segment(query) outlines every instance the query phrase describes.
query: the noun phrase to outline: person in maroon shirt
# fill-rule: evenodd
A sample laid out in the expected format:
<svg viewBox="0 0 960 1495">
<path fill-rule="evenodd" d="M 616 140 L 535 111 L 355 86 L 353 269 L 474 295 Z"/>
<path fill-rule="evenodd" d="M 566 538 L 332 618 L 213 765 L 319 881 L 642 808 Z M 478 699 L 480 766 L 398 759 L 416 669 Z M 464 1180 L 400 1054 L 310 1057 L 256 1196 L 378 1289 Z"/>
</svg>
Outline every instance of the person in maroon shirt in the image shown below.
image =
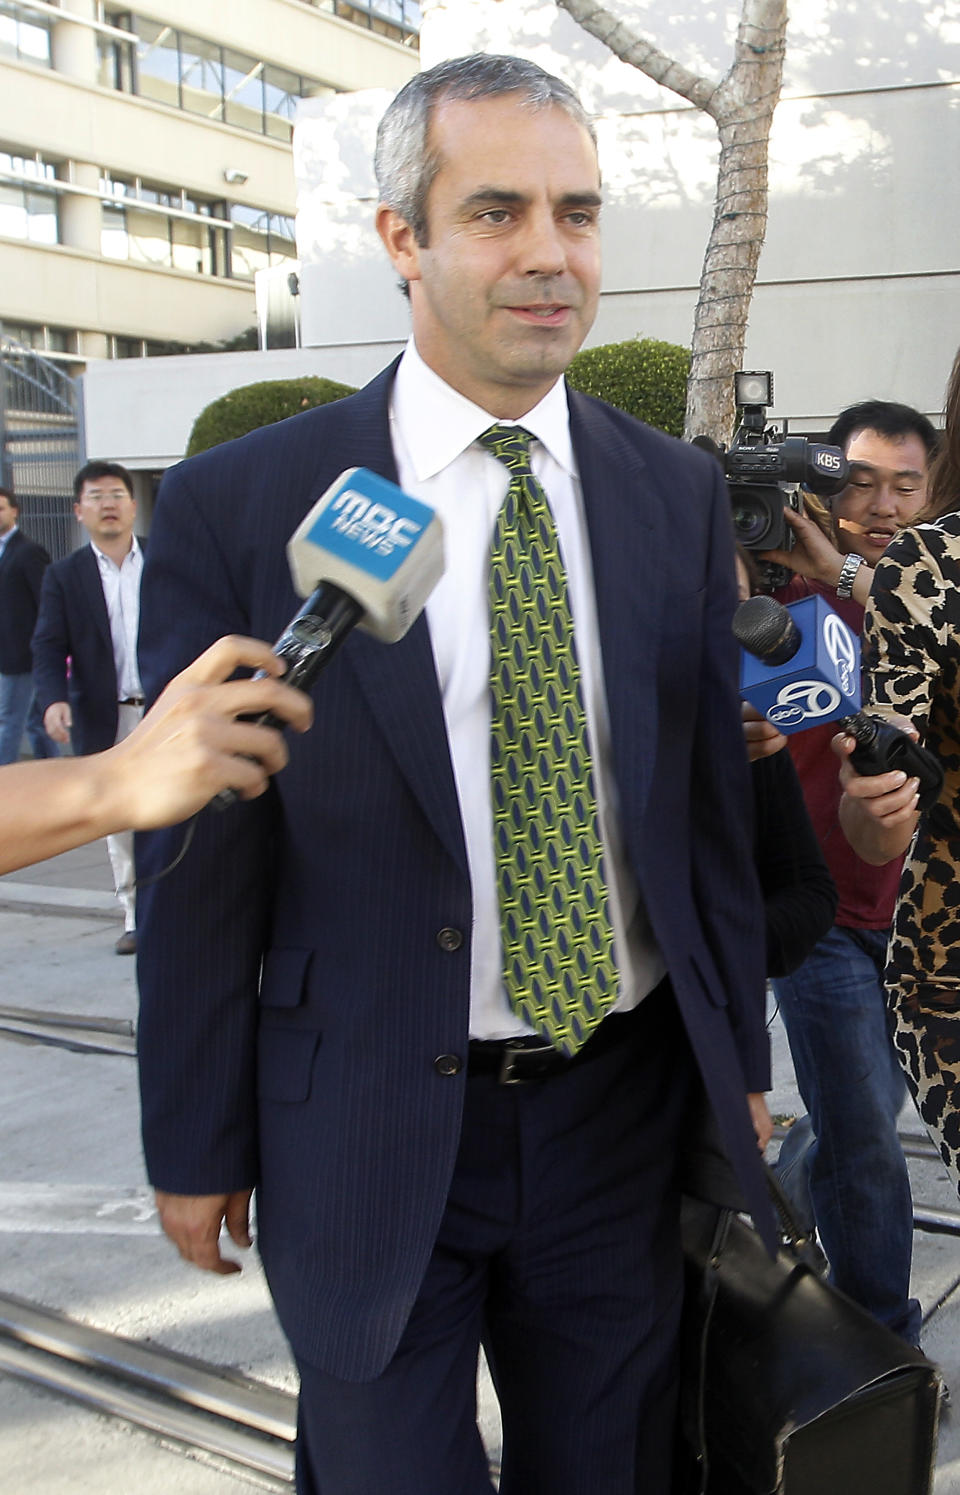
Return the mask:
<svg viewBox="0 0 960 1495">
<path fill-rule="evenodd" d="M 780 1154 L 781 1176 L 789 1191 L 810 1201 L 835 1285 L 911 1343 L 919 1341 L 920 1305 L 909 1293 L 913 1222 L 910 1185 L 896 1124 L 906 1090 L 887 1025 L 882 975 L 901 862 L 876 867 L 862 861 L 846 841 L 839 820 L 841 788 L 831 742 L 837 729 L 833 723 L 791 735 L 789 744 L 809 812 L 840 898 L 834 926 L 797 970 L 773 982 L 787 1032 L 800 1092 L 809 1113 L 789 1131 Z M 827 440 L 843 448 L 851 467 L 849 484 L 830 504 L 828 534 L 807 514 L 785 513 L 795 537 L 794 549 L 764 555 L 795 573 L 790 583 L 775 595 L 785 603 L 818 592 L 859 635 L 875 565 L 895 532 L 911 522 L 926 500 L 928 464 L 938 441 L 934 426 L 915 409 L 886 401 L 869 401 L 844 410 L 832 427 Z M 769 723 L 754 722 L 754 750 L 776 751 L 783 740 Z"/>
</svg>

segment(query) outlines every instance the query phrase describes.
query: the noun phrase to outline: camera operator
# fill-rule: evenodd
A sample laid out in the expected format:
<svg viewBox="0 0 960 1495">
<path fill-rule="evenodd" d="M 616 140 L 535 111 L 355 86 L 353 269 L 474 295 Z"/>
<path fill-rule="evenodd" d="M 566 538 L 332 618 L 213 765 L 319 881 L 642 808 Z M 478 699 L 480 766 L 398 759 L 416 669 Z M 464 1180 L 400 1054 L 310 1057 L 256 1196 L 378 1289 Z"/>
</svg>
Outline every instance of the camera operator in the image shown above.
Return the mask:
<svg viewBox="0 0 960 1495">
<path fill-rule="evenodd" d="M 909 1296 L 913 1217 L 909 1181 L 896 1124 L 906 1089 L 888 1030 L 881 980 L 900 871 L 899 860 L 882 867 L 866 865 L 850 847 L 839 824 L 840 787 L 831 742 L 836 730 L 833 723 L 791 735 L 789 744 L 813 824 L 840 896 L 835 925 L 796 972 L 773 981 L 787 1031 L 799 1087 L 809 1114 L 788 1133 L 779 1159 L 783 1183 L 800 1201 L 808 1193 L 835 1285 L 911 1343 L 919 1342 L 920 1305 Z M 869 401 L 842 411 L 827 439 L 842 449 L 851 467 L 847 486 L 827 504 L 825 528 L 809 513 L 784 512 L 795 542 L 791 549 L 763 552 L 761 558 L 788 567 L 795 576 L 775 594 L 784 604 L 818 592 L 859 635 L 874 568 L 896 531 L 910 523 L 926 500 L 928 464 L 938 442 L 935 427 L 917 410 L 891 402 Z M 777 750 L 779 735 L 770 723 L 753 723 L 754 753 Z"/>
</svg>

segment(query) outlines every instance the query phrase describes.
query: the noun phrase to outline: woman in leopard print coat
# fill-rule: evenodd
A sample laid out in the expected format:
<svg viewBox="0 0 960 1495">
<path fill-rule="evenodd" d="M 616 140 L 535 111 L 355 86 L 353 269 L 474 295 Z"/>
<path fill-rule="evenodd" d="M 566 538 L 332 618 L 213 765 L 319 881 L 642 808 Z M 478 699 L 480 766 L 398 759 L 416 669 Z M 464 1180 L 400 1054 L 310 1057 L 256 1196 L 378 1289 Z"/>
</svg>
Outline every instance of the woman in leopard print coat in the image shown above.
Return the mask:
<svg viewBox="0 0 960 1495">
<path fill-rule="evenodd" d="M 929 502 L 920 523 L 897 534 L 877 567 L 864 624 L 865 708 L 911 718 L 925 746 L 938 756 L 946 776 L 938 803 L 918 819 L 904 867 L 885 974 L 895 1044 L 923 1120 L 934 1137 L 956 1186 L 960 1189 L 960 353 L 948 387 L 945 439 L 933 470 Z"/>
</svg>

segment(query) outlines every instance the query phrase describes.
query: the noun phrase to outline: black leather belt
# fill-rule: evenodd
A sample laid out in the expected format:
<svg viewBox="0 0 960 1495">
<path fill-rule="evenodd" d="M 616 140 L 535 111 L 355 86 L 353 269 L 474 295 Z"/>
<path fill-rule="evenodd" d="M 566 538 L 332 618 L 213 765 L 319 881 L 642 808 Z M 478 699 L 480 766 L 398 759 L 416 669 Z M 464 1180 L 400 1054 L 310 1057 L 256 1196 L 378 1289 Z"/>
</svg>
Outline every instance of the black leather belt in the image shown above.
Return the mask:
<svg viewBox="0 0 960 1495">
<path fill-rule="evenodd" d="M 123 706 L 144 706 L 144 698 L 141 694 L 140 696 L 134 696 L 122 699 L 118 701 L 118 705 Z"/>
<path fill-rule="evenodd" d="M 492 1041 L 471 1039 L 469 1043 L 467 1075 L 495 1073 L 500 1084 L 519 1084 L 547 1079 L 583 1064 L 609 1051 L 627 1039 L 638 1026 L 644 1003 L 626 1013 L 614 1013 L 603 1020 L 594 1034 L 574 1056 L 566 1057 L 551 1045 L 535 1037 L 521 1037 Z"/>
</svg>

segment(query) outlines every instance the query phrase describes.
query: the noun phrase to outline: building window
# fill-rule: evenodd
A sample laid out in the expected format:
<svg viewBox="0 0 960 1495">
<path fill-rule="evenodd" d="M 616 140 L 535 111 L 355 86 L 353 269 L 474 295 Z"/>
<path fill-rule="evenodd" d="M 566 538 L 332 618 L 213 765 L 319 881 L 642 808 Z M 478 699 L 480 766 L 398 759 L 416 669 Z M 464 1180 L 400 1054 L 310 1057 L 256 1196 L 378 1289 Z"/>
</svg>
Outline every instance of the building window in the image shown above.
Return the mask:
<svg viewBox="0 0 960 1495">
<path fill-rule="evenodd" d="M 0 340 L 8 339 L 13 343 L 32 350 L 39 354 L 69 377 L 75 376 L 78 364 L 84 362 L 78 353 L 79 335 L 75 330 L 32 324 L 18 324 L 4 319 L 0 324 Z"/>
<path fill-rule="evenodd" d="M 101 177 L 102 210 L 101 251 L 105 258 L 174 269 L 200 275 L 252 280 L 256 271 L 296 257 L 294 219 L 256 206 L 200 198 L 181 189 L 120 178 L 106 172 Z"/>
<path fill-rule="evenodd" d="M 223 118 L 227 123 L 256 132 L 262 132 L 264 113 L 264 80 L 265 64 L 229 50 L 225 50 L 223 69 L 224 106 Z"/>
<path fill-rule="evenodd" d="M 218 45 L 180 32 L 180 100 L 182 109 L 217 121 L 223 119 L 224 93 L 224 75 L 222 49 Z"/>
<path fill-rule="evenodd" d="M 20 61 L 51 66 L 51 20 L 29 6 L 0 0 L 0 58 L 14 58 Z"/>
<path fill-rule="evenodd" d="M 409 46 L 417 46 L 421 19 L 420 6 L 417 0 L 304 0 L 316 8 Z"/>
<path fill-rule="evenodd" d="M 123 359 L 138 358 L 144 356 L 144 345 L 142 339 L 115 335 L 111 335 L 108 339 L 108 356 L 114 359 Z"/>
<path fill-rule="evenodd" d="M 16 324 L 4 319 L 0 327 L 3 336 L 8 337 L 24 346 L 43 353 L 75 354 L 76 350 L 77 334 L 66 329 L 32 324 Z"/>
<path fill-rule="evenodd" d="M 135 48 L 133 43 L 122 44 L 129 50 L 130 65 L 127 71 L 131 92 L 180 108 L 180 65 L 178 35 L 172 28 L 147 20 L 128 18 L 124 22 L 124 29 L 135 30 L 140 39 Z"/>
<path fill-rule="evenodd" d="M 224 203 L 189 196 L 184 190 L 158 186 L 105 174 L 101 177 L 100 190 L 105 200 L 102 206 L 101 253 L 106 258 L 180 270 L 192 274 L 213 276 L 224 273 L 225 252 L 223 239 L 226 223 Z"/>
<path fill-rule="evenodd" d="M 229 204 L 229 214 L 232 222 L 230 272 L 234 278 L 252 280 L 256 271 L 296 258 L 295 227 L 293 219 L 256 208 L 238 204 Z"/>
<path fill-rule="evenodd" d="M 137 94 L 200 116 L 284 140 L 291 139 L 293 116 L 298 98 L 335 93 L 335 88 L 171 27 L 124 11 L 107 11 L 106 20 L 111 25 L 137 34 L 136 44 L 105 37 L 100 38 L 100 80 L 105 86 Z"/>
<path fill-rule="evenodd" d="M 0 151 L 0 235 L 42 244 L 57 244 L 59 240 L 58 198 L 55 192 L 43 188 L 43 182 L 55 180 L 55 167 L 38 156 L 26 157 Z"/>
</svg>

